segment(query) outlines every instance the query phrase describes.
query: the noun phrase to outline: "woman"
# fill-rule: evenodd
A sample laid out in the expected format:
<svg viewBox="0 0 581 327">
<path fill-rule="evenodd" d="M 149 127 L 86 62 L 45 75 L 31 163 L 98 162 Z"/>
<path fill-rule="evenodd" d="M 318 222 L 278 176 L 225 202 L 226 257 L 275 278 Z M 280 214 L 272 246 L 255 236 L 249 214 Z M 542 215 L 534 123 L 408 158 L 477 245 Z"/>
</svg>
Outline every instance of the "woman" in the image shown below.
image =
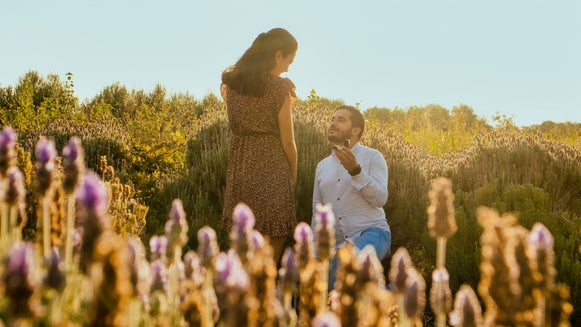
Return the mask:
<svg viewBox="0 0 581 327">
<path fill-rule="evenodd" d="M 278 260 L 281 255 L 286 237 L 292 233 L 296 224 L 296 211 L 293 193 L 293 187 L 297 177 L 297 153 L 293 129 L 291 107 L 296 100 L 293 81 L 278 76 L 287 70 L 294 59 L 299 44 L 287 30 L 276 28 L 260 34 L 237 62 L 223 72 L 221 91 L 226 103 L 230 128 L 233 135 L 229 154 L 224 207 L 220 226 L 227 230 L 231 229 L 233 208 L 242 201 L 252 209 L 256 220 L 255 229 L 269 238 L 274 251 L 274 259 Z"/>
</svg>

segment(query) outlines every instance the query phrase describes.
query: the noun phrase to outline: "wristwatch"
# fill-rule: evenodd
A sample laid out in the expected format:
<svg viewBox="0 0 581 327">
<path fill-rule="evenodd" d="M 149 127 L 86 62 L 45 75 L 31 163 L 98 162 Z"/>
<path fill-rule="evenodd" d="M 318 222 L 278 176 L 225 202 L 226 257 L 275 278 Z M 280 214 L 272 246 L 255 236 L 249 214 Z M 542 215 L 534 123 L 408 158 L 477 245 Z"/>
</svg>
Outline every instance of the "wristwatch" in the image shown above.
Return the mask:
<svg viewBox="0 0 581 327">
<path fill-rule="evenodd" d="M 361 170 L 362 170 L 360 165 L 358 165 L 349 171 L 348 172 L 351 176 L 355 176 L 359 174 L 360 174 Z"/>
</svg>

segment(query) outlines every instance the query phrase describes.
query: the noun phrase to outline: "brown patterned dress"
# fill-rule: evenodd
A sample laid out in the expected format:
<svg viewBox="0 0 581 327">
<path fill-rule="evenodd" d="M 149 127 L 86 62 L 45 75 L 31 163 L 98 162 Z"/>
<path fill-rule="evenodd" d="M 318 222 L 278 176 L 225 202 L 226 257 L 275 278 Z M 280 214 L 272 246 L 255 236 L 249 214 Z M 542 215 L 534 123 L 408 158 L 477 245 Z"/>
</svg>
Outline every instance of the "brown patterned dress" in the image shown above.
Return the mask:
<svg viewBox="0 0 581 327">
<path fill-rule="evenodd" d="M 289 165 L 281 143 L 278 121 L 279 111 L 287 95 L 294 90 L 294 84 L 288 79 L 275 76 L 269 76 L 266 87 L 265 95 L 261 97 L 243 95 L 227 88 L 225 96 L 230 128 L 233 134 L 229 152 L 224 207 L 220 227 L 230 232 L 232 224 L 232 213 L 234 208 L 238 203 L 242 202 L 249 206 L 256 218 L 255 228 L 265 236 L 274 237 L 285 237 L 292 234 L 296 224 L 296 211 L 291 181 Z"/>
</svg>

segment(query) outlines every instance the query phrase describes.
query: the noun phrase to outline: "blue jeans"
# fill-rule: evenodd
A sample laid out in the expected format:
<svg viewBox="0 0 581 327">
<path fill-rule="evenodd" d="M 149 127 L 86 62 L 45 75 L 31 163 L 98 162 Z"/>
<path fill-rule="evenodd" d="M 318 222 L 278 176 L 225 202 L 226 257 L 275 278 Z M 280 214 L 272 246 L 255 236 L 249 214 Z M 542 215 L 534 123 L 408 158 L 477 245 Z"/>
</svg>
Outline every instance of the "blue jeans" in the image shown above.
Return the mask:
<svg viewBox="0 0 581 327">
<path fill-rule="evenodd" d="M 355 241 L 354 246 L 360 251 L 367 245 L 372 245 L 374 248 L 378 258 L 380 261 L 390 255 L 391 251 L 391 232 L 375 227 L 373 227 L 363 231 L 359 237 Z M 337 255 L 330 261 L 329 283 L 328 287 L 329 291 L 333 290 L 338 266 Z"/>
</svg>

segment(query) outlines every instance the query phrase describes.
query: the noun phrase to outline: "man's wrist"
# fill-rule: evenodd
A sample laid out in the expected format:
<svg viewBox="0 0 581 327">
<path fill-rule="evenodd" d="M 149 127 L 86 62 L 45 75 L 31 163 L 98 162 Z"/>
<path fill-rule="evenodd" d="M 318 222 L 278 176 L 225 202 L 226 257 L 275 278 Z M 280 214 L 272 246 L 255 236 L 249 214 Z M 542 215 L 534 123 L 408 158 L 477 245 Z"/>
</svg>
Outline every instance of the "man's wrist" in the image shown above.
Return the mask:
<svg viewBox="0 0 581 327">
<path fill-rule="evenodd" d="M 358 164 L 357 166 L 347 172 L 352 176 L 356 176 L 360 174 L 361 172 L 361 166 Z"/>
</svg>

